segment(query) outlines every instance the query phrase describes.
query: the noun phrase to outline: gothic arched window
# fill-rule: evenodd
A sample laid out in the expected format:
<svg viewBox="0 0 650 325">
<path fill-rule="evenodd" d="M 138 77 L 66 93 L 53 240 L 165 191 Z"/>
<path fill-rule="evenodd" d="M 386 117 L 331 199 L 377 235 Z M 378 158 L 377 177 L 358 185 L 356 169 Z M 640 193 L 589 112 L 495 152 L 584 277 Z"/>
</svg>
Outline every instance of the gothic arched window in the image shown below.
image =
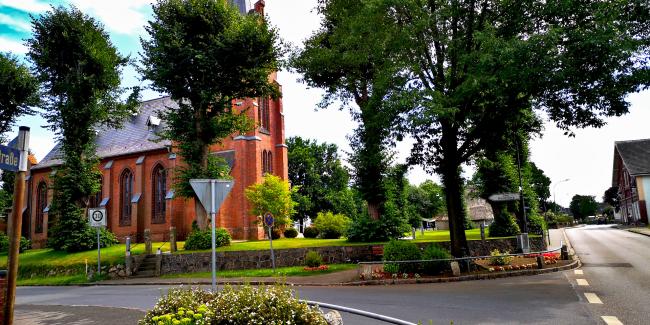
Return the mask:
<svg viewBox="0 0 650 325">
<path fill-rule="evenodd" d="M 260 98 L 258 101 L 258 117 L 260 125 L 260 128 L 264 131 L 269 132 L 270 130 L 270 111 L 269 107 L 270 103 L 268 98 Z"/>
<path fill-rule="evenodd" d="M 35 232 L 38 233 L 42 233 L 44 226 L 44 211 L 47 206 L 47 186 L 45 182 L 41 181 L 37 188 L 37 198 L 36 209 Z"/>
<path fill-rule="evenodd" d="M 152 223 L 165 223 L 166 204 L 165 197 L 166 197 L 167 181 L 167 173 L 162 165 L 159 164 L 154 167 L 152 175 Z"/>
<path fill-rule="evenodd" d="M 134 182 L 134 178 L 133 174 L 130 169 L 125 169 L 122 173 L 120 177 L 120 225 L 122 226 L 131 225 L 131 211 L 132 213 L 131 203 L 133 195 Z"/>
</svg>

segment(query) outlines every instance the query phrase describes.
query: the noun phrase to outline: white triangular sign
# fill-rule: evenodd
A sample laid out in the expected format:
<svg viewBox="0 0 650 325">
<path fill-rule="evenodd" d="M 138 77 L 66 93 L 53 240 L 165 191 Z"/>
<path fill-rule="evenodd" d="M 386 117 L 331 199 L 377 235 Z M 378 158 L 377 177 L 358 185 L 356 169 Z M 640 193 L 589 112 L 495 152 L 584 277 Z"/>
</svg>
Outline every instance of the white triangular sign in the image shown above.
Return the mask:
<svg viewBox="0 0 650 325">
<path fill-rule="evenodd" d="M 191 179 L 190 183 L 199 200 L 207 212 L 213 214 L 217 212 L 232 189 L 235 181 L 229 180 L 203 179 Z M 214 183 L 214 192 L 213 194 L 211 184 Z"/>
</svg>

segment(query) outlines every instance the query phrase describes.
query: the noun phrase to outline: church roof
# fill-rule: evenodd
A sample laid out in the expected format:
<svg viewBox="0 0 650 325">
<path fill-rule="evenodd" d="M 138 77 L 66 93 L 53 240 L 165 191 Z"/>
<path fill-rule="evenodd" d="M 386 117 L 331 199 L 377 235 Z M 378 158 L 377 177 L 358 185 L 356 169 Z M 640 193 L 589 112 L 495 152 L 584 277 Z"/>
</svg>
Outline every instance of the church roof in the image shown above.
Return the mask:
<svg viewBox="0 0 650 325">
<path fill-rule="evenodd" d="M 101 128 L 97 130 L 97 136 L 95 142 L 97 146 L 97 154 L 99 158 L 105 158 L 156 150 L 167 148 L 171 143 L 167 140 L 160 140 L 156 133 L 161 130 L 166 126 L 158 118 L 158 114 L 167 107 L 177 108 L 177 104 L 168 97 L 163 97 L 156 99 L 143 102 L 134 116 L 127 118 L 122 127 L 118 129 L 112 128 Z M 62 163 L 60 155 L 60 144 L 57 144 L 43 159 L 38 165 L 31 169 L 40 169 L 59 165 Z M 153 126 L 151 121 L 157 122 Z"/>
</svg>

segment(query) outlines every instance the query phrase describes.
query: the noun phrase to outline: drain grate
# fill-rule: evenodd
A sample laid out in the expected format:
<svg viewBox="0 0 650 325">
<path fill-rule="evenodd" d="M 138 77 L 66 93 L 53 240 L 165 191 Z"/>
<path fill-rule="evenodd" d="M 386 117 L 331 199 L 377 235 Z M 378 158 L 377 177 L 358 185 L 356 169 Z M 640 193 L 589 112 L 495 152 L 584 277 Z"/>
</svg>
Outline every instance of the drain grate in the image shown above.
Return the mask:
<svg viewBox="0 0 650 325">
<path fill-rule="evenodd" d="M 604 267 L 623 268 L 633 268 L 632 264 L 628 263 L 584 263 L 583 262 L 582 267 Z"/>
</svg>

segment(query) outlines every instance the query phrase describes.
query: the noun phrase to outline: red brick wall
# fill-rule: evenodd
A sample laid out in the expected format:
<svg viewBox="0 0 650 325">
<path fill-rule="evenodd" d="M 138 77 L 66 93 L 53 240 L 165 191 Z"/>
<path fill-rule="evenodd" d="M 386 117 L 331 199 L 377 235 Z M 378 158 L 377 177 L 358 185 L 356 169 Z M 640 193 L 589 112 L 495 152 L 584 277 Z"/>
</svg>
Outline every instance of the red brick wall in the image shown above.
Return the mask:
<svg viewBox="0 0 650 325">
<path fill-rule="evenodd" d="M 6 279 L 7 274 L 6 271 L 0 274 L 0 322 L 4 322 L 4 316 L 5 308 L 6 300 L 5 302 L 6 297 L 7 277 Z"/>
</svg>

